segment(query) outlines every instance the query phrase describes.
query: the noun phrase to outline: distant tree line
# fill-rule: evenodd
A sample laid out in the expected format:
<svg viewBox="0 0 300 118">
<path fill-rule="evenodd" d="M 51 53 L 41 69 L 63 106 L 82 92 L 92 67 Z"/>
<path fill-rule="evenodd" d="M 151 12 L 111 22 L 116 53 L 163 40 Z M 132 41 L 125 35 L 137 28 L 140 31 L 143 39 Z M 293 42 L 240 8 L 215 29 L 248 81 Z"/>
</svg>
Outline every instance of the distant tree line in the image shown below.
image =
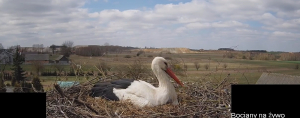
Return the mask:
<svg viewBox="0 0 300 118">
<path fill-rule="evenodd" d="M 223 54 L 223 57 L 226 58 L 233 58 L 240 59 L 257 60 L 274 60 L 291 61 L 300 61 L 300 53 L 280 53 L 276 54 L 272 53 L 266 53 L 263 51 L 261 52 L 228 52 Z"/>
<path fill-rule="evenodd" d="M 247 50 L 247 52 L 268 52 L 265 50 Z"/>
<path fill-rule="evenodd" d="M 90 45 L 86 47 L 80 47 L 75 49 L 75 53 L 76 55 L 85 56 L 102 56 L 109 53 L 121 53 L 126 50 L 132 49 L 134 47 L 129 47 L 115 46 L 111 46 L 103 45 L 105 46 L 95 45 Z"/>
<path fill-rule="evenodd" d="M 281 53 L 280 56 L 279 60 L 280 58 L 280 60 L 293 61 L 300 61 L 300 53 Z"/>
<path fill-rule="evenodd" d="M 230 48 L 220 48 L 217 50 L 223 50 L 230 51 L 234 51 L 234 49 Z"/>
</svg>

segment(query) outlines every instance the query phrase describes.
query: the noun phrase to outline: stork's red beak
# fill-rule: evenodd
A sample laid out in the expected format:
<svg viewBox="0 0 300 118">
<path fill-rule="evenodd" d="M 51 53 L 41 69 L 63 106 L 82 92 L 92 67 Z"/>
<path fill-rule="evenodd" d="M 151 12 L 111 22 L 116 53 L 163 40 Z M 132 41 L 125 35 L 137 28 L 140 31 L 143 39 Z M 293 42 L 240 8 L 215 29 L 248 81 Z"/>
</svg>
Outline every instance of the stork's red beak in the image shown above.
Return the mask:
<svg viewBox="0 0 300 118">
<path fill-rule="evenodd" d="M 183 86 L 183 84 L 176 76 L 173 71 L 169 68 L 167 68 L 166 73 L 172 78 L 180 85 Z"/>
</svg>

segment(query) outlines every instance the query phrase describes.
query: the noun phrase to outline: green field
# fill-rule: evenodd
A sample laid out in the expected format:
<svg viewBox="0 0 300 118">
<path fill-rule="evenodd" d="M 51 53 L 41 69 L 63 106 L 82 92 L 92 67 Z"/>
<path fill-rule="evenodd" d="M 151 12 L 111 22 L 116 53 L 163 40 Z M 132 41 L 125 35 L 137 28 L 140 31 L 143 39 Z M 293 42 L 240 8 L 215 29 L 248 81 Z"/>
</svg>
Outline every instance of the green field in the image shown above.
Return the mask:
<svg viewBox="0 0 300 118">
<path fill-rule="evenodd" d="M 111 67 L 109 73 L 113 73 L 117 72 L 119 67 L 123 65 L 127 65 L 133 64 L 134 61 L 139 60 L 149 71 L 152 59 L 156 56 L 161 56 L 169 58 L 171 62 L 173 61 L 177 61 L 177 63 L 183 70 L 184 66 L 182 65 L 186 65 L 187 69 L 186 71 L 180 71 L 181 74 L 178 73 L 179 78 L 183 81 L 194 81 L 194 82 L 202 80 L 216 82 L 222 82 L 225 78 L 229 81 L 236 82 L 240 84 L 254 84 L 259 79 L 260 75 L 264 72 L 270 72 L 286 74 L 293 75 L 300 75 L 300 69 L 295 69 L 296 64 L 300 64 L 300 61 L 267 61 L 255 60 L 233 59 L 223 58 L 221 53 L 206 53 L 184 54 L 168 54 L 150 53 L 146 53 L 136 57 L 136 53 L 128 53 L 126 54 L 111 54 L 101 57 L 85 57 L 81 56 L 73 55 L 72 54 L 70 58 L 73 63 L 81 65 L 81 69 L 85 72 L 99 72 L 95 66 L 100 63 L 103 62 Z M 79 77 L 71 76 L 40 76 L 42 83 L 46 89 L 51 88 L 52 84 L 57 80 L 64 81 L 77 81 L 82 82 L 86 81 L 90 78 L 94 78 L 91 76 L 77 76 Z M 32 65 L 22 65 L 23 69 L 26 71 L 32 71 Z M 194 66 L 194 62 L 198 62 L 200 65 L 198 72 Z M 66 65 L 68 66 L 64 66 L 64 71 L 69 72 L 71 65 Z M 45 66 L 45 70 L 56 70 L 51 66 Z M 6 71 L 10 71 L 11 65 L 7 65 L 5 69 Z M 130 55 L 132 58 L 125 58 L 125 55 Z M 205 65 L 208 65 L 208 69 L 205 68 Z M 226 68 L 223 67 L 227 64 Z M 3 68 L 3 66 L 0 67 Z"/>
</svg>

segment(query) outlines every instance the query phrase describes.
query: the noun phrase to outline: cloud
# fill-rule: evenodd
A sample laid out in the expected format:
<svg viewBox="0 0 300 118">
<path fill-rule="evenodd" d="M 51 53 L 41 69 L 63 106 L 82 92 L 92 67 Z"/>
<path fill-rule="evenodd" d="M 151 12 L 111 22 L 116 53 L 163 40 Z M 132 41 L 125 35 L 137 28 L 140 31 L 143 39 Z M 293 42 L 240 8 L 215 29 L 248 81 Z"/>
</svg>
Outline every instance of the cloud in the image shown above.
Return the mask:
<svg viewBox="0 0 300 118">
<path fill-rule="evenodd" d="M 299 40 L 300 35 L 298 33 L 294 33 L 281 31 L 275 31 L 272 33 L 272 37 L 274 37 L 274 39 L 283 40 L 297 40 L 298 39 Z"/>
<path fill-rule="evenodd" d="M 297 34 L 300 30 L 300 2 L 297 0 L 276 1 L 272 0 L 211 0 L 192 0 L 188 2 L 183 1 L 176 4 L 171 3 L 167 4 L 157 4 L 153 6 L 140 6 L 141 9 L 133 9 L 121 10 L 114 7 L 92 12 L 86 4 L 96 0 L 49 0 L 47 1 L 33 0 L 20 1 L 16 2 L 12 0 L 0 0 L 0 40 L 3 45 L 14 45 L 17 43 L 26 46 L 30 46 L 35 43 L 43 43 L 45 46 L 53 44 L 61 44 L 66 40 L 70 40 L 74 41 L 75 45 L 97 44 L 101 45 L 108 41 L 110 44 L 117 45 L 146 47 L 185 47 L 199 49 L 216 49 L 222 47 L 229 47 L 235 45 L 240 45 L 239 49 L 261 49 L 276 50 L 299 51 L 300 47 L 292 47 L 300 40 L 300 36 Z M 113 1 L 104 0 L 104 2 L 117 2 Z M 278 43 L 284 46 L 274 46 Z M 263 44 L 273 44 L 267 47 Z M 279 41 L 286 41 L 283 43 Z"/>
</svg>

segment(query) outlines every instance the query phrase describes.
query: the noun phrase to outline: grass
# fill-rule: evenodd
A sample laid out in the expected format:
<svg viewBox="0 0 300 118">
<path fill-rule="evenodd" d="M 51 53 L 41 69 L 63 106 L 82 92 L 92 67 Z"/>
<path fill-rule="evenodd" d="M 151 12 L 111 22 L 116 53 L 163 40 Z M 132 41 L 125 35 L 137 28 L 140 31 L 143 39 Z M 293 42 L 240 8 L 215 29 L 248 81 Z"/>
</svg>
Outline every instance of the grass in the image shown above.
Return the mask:
<svg viewBox="0 0 300 118">
<path fill-rule="evenodd" d="M 49 54 L 49 60 L 54 60 L 60 56 L 59 54 L 53 54 L 51 57 Z"/>
<path fill-rule="evenodd" d="M 267 61 L 253 60 L 231 59 L 223 58 L 222 54 L 216 53 L 218 54 L 212 53 L 207 53 L 203 54 L 163 54 L 162 57 L 171 57 L 171 59 L 176 59 L 180 61 L 183 68 L 183 62 L 187 65 L 188 69 L 186 72 L 188 76 L 186 77 L 182 76 L 180 77 L 183 81 L 187 81 L 196 82 L 200 80 L 198 79 L 203 79 L 211 81 L 218 82 L 222 81 L 224 78 L 228 76 L 227 80 L 237 80 L 238 83 L 243 84 L 255 84 L 261 75 L 263 71 L 270 71 L 285 74 L 295 75 L 299 75 L 299 72 L 297 70 L 293 70 L 294 63 L 287 61 Z M 154 57 L 160 54 L 149 54 L 154 56 L 150 58 L 142 55 L 138 57 L 134 57 L 132 54 L 132 58 L 124 58 L 124 56 L 129 54 L 125 54 L 121 55 L 108 55 L 104 57 L 85 57 L 73 55 L 72 54 L 71 59 L 82 64 L 83 71 L 97 71 L 97 69 L 92 66 L 100 62 L 105 62 L 109 65 L 113 67 L 112 71 L 119 66 L 129 64 L 136 60 L 140 60 L 150 69 L 151 62 Z M 198 61 L 201 67 L 198 72 L 194 66 L 194 61 Z M 205 64 L 209 64 L 209 68 L 207 71 L 204 67 Z M 228 68 L 225 69 L 222 65 L 226 63 Z M 118 60 L 113 60 L 118 57 Z M 230 74 L 230 76 L 227 75 Z"/>
<path fill-rule="evenodd" d="M 300 70 L 299 69 L 297 70 L 293 69 L 295 70 L 282 70 L 274 71 L 274 73 L 278 73 L 291 75 L 295 75 L 300 76 Z"/>
<path fill-rule="evenodd" d="M 237 80 L 238 83 L 245 84 L 249 83 L 252 84 L 256 83 L 256 82 L 262 73 L 267 71 L 270 72 L 293 75 L 300 75 L 299 70 L 295 70 L 295 64 L 299 64 L 300 61 L 271 61 L 253 60 L 237 59 L 233 59 L 223 58 L 223 54 L 218 52 L 213 52 L 209 53 L 183 54 L 171 54 L 149 53 L 143 54 L 137 57 L 135 53 L 109 54 L 105 56 L 99 57 L 86 57 L 75 55 L 71 55 L 70 59 L 73 63 L 81 65 L 82 69 L 85 72 L 90 71 L 99 72 L 94 66 L 102 62 L 103 62 L 112 67 L 111 74 L 117 72 L 117 68 L 123 65 L 127 65 L 132 64 L 135 60 L 139 60 L 150 70 L 150 66 L 153 58 L 157 56 L 169 57 L 173 60 L 178 60 L 180 63 L 180 65 L 183 69 L 183 64 L 187 65 L 187 69 L 186 73 L 187 77 L 184 76 L 180 77 L 183 81 L 199 81 L 199 79 L 204 79 L 212 81 L 219 82 L 223 80 L 229 74 L 228 78 Z M 59 77 L 51 76 L 40 76 L 41 81 L 44 86 L 50 85 L 56 81 Z M 87 80 L 83 76 L 76 78 L 73 76 L 69 76 L 71 77 L 60 77 L 60 80 L 64 81 L 67 79 L 69 81 L 76 81 L 83 82 Z M 21 65 L 25 71 L 32 71 L 32 65 Z M 199 62 L 200 66 L 198 72 L 194 66 L 194 62 Z M 49 65 L 45 65 L 45 70 L 50 70 L 54 71 L 55 69 Z M 65 71 L 69 72 L 71 65 L 65 65 L 64 68 Z M 7 65 L 5 69 L 6 71 L 10 71 L 11 65 Z M 207 71 L 204 67 L 205 64 L 209 64 L 209 68 Z M 131 55 L 131 58 L 124 58 L 125 55 Z M 50 58 L 56 58 L 60 55 L 54 55 Z M 227 63 L 227 67 L 226 69 L 222 66 Z M 0 68 L 4 68 L 1 64 Z M 147 55 L 153 55 L 150 57 Z"/>
<path fill-rule="evenodd" d="M 83 78 L 76 78 L 76 76 L 60 76 L 62 77 L 56 76 L 41 76 L 40 79 L 43 82 L 41 82 L 44 88 L 44 90 L 48 91 L 52 89 L 53 88 L 53 84 L 57 82 L 55 81 L 77 81 L 81 83 L 86 81 L 89 79 Z"/>
<path fill-rule="evenodd" d="M 287 63 L 291 63 L 300 64 L 300 61 L 281 61 L 279 62 Z"/>
<path fill-rule="evenodd" d="M 33 70 L 33 66 L 28 64 L 28 65 L 23 64 L 22 66 L 21 64 L 22 69 L 25 71 L 32 71 Z M 52 65 L 44 65 L 44 69 L 46 70 L 50 70 L 55 71 L 55 67 L 54 69 Z M 13 71 L 10 69 L 14 66 L 10 65 L 6 65 L 5 67 L 5 71 Z M 71 66 L 65 65 L 61 65 L 64 66 L 64 70 L 65 70 L 69 71 L 70 67 Z M 1 71 L 4 67 L 4 65 L 1 64 L 0 67 Z"/>
<path fill-rule="evenodd" d="M 235 59 L 225 59 L 224 61 L 228 63 L 234 63 L 247 64 L 261 66 L 261 67 L 274 68 L 274 67 L 277 68 L 289 68 L 293 67 L 294 64 L 292 64 L 296 62 L 291 63 L 291 61 L 272 61 L 256 60 L 251 60 Z"/>
</svg>

